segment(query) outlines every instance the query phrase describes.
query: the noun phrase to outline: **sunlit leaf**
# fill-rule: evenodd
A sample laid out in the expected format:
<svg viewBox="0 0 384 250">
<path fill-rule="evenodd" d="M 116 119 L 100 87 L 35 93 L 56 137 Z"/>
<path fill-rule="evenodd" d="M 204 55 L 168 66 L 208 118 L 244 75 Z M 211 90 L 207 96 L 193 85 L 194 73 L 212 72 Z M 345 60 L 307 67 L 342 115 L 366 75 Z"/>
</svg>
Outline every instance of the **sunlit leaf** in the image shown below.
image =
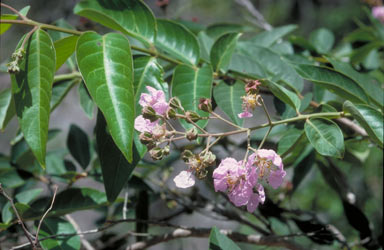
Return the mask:
<svg viewBox="0 0 384 250">
<path fill-rule="evenodd" d="M 199 99 L 202 98 L 211 98 L 212 86 L 213 74 L 212 69 L 210 65 L 206 65 L 196 70 L 188 66 L 182 65 L 178 65 L 175 70 L 172 81 L 172 96 L 175 96 L 179 98 L 183 107 L 187 112 L 187 110 L 197 112 L 201 116 L 208 116 L 208 113 L 205 112 L 198 109 Z M 201 120 L 196 123 L 201 127 L 205 127 L 208 121 L 206 120 Z M 182 125 L 186 128 L 190 128 L 194 126 L 188 123 L 184 120 L 181 120 Z"/>
<path fill-rule="evenodd" d="M 236 46 L 237 41 L 241 35 L 242 34 L 236 33 L 228 33 L 219 38 L 213 45 L 210 54 L 211 63 L 215 72 L 221 71 L 225 72 L 226 71 L 231 60 L 232 55 Z"/>
<path fill-rule="evenodd" d="M 133 68 L 129 41 L 123 35 L 115 33 L 111 33 L 101 36 L 93 32 L 85 32 L 79 39 L 77 45 L 76 53 L 78 65 L 88 90 L 92 98 L 105 116 L 110 133 L 116 144 L 128 161 L 132 161 L 133 126 L 134 120 Z"/>
<path fill-rule="evenodd" d="M 317 118 L 315 119 L 310 119 L 306 121 L 305 126 L 305 132 L 309 141 L 319 154 L 326 156 L 330 156 L 335 157 L 342 158 L 344 154 L 344 138 L 341 129 L 332 121 L 327 119 L 321 118 Z"/>
<path fill-rule="evenodd" d="M 16 113 L 19 119 L 20 126 L 25 138 L 37 160 L 44 169 L 45 163 L 46 145 L 48 133 L 48 128 L 50 112 L 50 102 L 52 89 L 52 85 L 55 69 L 55 50 L 51 39 L 45 31 L 38 29 L 25 44 L 25 48 L 26 52 L 20 64 L 20 72 L 11 76 L 12 82 L 12 90 L 14 97 L 16 109 Z"/>
</svg>

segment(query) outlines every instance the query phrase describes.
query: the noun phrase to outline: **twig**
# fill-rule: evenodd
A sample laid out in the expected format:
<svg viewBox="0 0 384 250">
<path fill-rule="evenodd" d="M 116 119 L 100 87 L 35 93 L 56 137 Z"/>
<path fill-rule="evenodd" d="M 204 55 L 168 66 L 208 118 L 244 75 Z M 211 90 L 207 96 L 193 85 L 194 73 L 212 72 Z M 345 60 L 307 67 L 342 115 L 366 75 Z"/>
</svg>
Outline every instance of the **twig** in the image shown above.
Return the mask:
<svg viewBox="0 0 384 250">
<path fill-rule="evenodd" d="M 20 224 L 21 225 L 25 235 L 30 243 L 30 245 L 34 246 L 33 241 L 33 237 L 32 239 L 31 234 L 27 229 L 21 217 L 16 208 L 12 198 L 7 194 L 0 183 L 0 192 L 10 203 L 18 220 L 18 224 Z"/>
<path fill-rule="evenodd" d="M 85 238 L 83 234 L 79 234 L 80 239 L 82 244 L 86 250 L 95 250 L 95 249 Z M 65 217 L 72 225 L 76 231 L 77 233 L 81 233 L 81 230 L 79 226 L 76 222 L 71 216 L 67 214 Z"/>
<path fill-rule="evenodd" d="M 38 242 L 38 237 L 41 226 L 43 221 L 48 214 L 52 209 L 55 199 L 57 193 L 58 187 L 57 185 L 54 185 L 54 191 L 52 200 L 50 206 L 43 215 L 39 222 L 37 229 L 36 234 L 34 245 L 37 246 Z"/>
<path fill-rule="evenodd" d="M 122 214 L 123 219 L 126 219 L 127 211 L 128 195 L 128 190 L 126 190 L 124 197 L 124 201 L 123 205 Z"/>
<path fill-rule="evenodd" d="M 201 237 L 199 238 L 209 237 L 211 229 L 209 228 L 178 228 L 172 231 L 172 232 L 156 236 L 148 240 L 137 242 L 127 247 L 126 250 L 138 250 L 145 249 L 149 247 L 160 243 L 165 242 L 172 240 L 181 238 L 194 237 Z M 273 236 L 249 235 L 233 232 L 230 230 L 220 230 L 220 232 L 233 240 L 237 242 L 242 242 L 256 245 L 271 246 L 278 247 L 282 247 L 295 250 L 302 249 L 300 246 L 293 242 L 285 239 L 281 237 Z"/>
<path fill-rule="evenodd" d="M 23 15 L 18 11 L 12 7 L 6 4 L 2 3 L 0 3 L 0 5 L 6 8 L 7 8 L 16 14 L 22 19 L 26 21 L 30 20 L 25 16 Z"/>
</svg>

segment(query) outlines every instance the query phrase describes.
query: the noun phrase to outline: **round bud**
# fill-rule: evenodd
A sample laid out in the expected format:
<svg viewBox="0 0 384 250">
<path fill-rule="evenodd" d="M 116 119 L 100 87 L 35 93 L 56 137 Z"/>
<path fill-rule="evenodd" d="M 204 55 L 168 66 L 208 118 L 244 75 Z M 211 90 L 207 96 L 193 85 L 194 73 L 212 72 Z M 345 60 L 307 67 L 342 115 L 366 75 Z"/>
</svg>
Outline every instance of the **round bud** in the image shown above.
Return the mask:
<svg viewBox="0 0 384 250">
<path fill-rule="evenodd" d="M 198 108 L 201 110 L 209 113 L 212 112 L 212 106 L 211 99 L 205 98 L 200 98 Z"/>
<path fill-rule="evenodd" d="M 198 135 L 198 132 L 196 128 L 194 127 L 192 128 L 186 132 L 186 138 L 191 141 L 196 139 Z"/>
</svg>

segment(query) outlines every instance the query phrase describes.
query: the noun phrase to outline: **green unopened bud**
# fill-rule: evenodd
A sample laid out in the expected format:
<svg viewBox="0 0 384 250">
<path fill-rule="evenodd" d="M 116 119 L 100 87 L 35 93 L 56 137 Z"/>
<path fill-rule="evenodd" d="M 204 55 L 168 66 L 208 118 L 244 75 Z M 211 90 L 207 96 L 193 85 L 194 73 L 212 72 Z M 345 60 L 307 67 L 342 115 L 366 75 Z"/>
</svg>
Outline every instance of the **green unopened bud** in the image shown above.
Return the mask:
<svg viewBox="0 0 384 250">
<path fill-rule="evenodd" d="M 198 135 L 198 132 L 196 128 L 194 127 L 192 128 L 186 132 L 186 138 L 191 141 L 196 139 Z"/>
<path fill-rule="evenodd" d="M 163 149 L 160 148 L 160 147 L 156 147 L 152 149 L 149 152 L 150 155 L 153 160 L 161 160 L 163 158 L 164 154 Z"/>
<path fill-rule="evenodd" d="M 181 108 L 182 110 L 182 106 L 180 100 L 176 97 L 172 97 L 169 102 L 169 106 L 173 108 Z"/>
<path fill-rule="evenodd" d="M 163 149 L 164 156 L 165 155 L 169 155 L 170 151 L 170 149 L 169 145 L 166 145 Z"/>
<path fill-rule="evenodd" d="M 185 114 L 187 118 L 187 120 L 186 121 L 190 123 L 192 123 L 189 121 L 195 122 L 199 121 L 201 118 L 196 112 L 192 111 L 187 111 Z"/>
<path fill-rule="evenodd" d="M 201 110 L 209 113 L 212 112 L 212 104 L 210 99 L 206 98 L 200 98 L 198 108 Z"/>
<path fill-rule="evenodd" d="M 7 65 L 8 67 L 7 69 L 8 73 L 12 74 L 16 74 L 20 72 L 20 70 L 17 60 L 13 61 L 12 61 Z"/>
<path fill-rule="evenodd" d="M 149 144 L 149 143 L 153 142 L 152 134 L 148 132 L 142 132 L 139 136 L 140 142 L 145 145 Z"/>
<path fill-rule="evenodd" d="M 22 59 L 25 52 L 24 49 L 20 49 L 22 48 L 18 49 L 12 54 L 12 59 L 14 60 L 18 60 Z"/>
<path fill-rule="evenodd" d="M 192 151 L 188 150 L 184 150 L 181 156 L 182 156 L 183 161 L 185 162 L 189 162 L 189 158 L 190 160 L 193 156 L 194 158 L 194 155 Z"/>
<path fill-rule="evenodd" d="M 169 119 L 175 119 L 176 117 L 176 112 L 174 108 L 168 108 L 167 112 L 166 113 L 166 118 Z"/>
<path fill-rule="evenodd" d="M 210 151 L 206 152 L 204 155 L 203 154 L 200 158 L 204 164 L 208 165 L 206 166 L 211 166 L 215 164 L 216 158 L 216 156 Z"/>
<path fill-rule="evenodd" d="M 145 107 L 144 107 L 142 111 L 143 117 L 143 118 L 148 119 L 152 122 L 156 121 L 158 119 L 157 115 L 155 111 L 152 107 L 148 106 L 147 106 Z"/>
</svg>

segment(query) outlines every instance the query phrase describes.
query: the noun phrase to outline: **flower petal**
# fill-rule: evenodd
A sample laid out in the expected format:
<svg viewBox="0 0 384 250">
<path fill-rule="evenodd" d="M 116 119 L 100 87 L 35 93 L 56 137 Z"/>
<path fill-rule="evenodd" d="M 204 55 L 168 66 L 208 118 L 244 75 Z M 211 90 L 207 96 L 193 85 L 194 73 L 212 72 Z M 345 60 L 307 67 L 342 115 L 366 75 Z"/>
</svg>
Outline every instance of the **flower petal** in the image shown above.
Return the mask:
<svg viewBox="0 0 384 250">
<path fill-rule="evenodd" d="M 194 176 L 191 172 L 187 171 L 181 171 L 173 180 L 178 188 L 188 188 L 194 185 L 195 184 L 195 180 Z"/>
</svg>

